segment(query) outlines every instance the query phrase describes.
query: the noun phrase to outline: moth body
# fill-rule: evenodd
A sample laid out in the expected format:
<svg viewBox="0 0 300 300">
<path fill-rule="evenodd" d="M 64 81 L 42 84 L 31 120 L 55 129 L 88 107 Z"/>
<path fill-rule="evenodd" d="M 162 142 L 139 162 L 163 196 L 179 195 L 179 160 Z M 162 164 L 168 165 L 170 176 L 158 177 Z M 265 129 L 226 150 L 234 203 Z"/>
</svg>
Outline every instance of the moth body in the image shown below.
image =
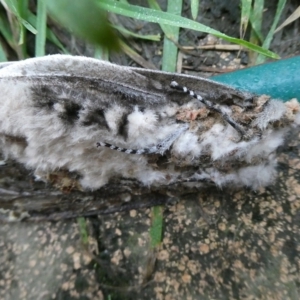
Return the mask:
<svg viewBox="0 0 300 300">
<path fill-rule="evenodd" d="M 254 188 L 271 183 L 275 175 L 276 159 L 276 149 L 284 142 L 284 136 L 290 127 L 299 123 L 299 105 L 297 101 L 291 101 L 287 105 L 264 96 L 259 97 L 239 92 L 226 86 L 196 77 L 119 66 L 90 58 L 61 55 L 54 55 L 41 58 L 36 58 L 10 64 L 0 69 L 0 147 L 5 158 L 13 158 L 33 170 L 35 175 L 42 179 L 46 180 L 51 172 L 62 170 L 76 174 L 82 189 L 99 189 L 112 180 L 128 178 L 148 186 L 166 186 L 174 183 L 201 186 L 207 184 L 245 186 Z M 175 81 L 180 88 L 175 88 Z"/>
</svg>

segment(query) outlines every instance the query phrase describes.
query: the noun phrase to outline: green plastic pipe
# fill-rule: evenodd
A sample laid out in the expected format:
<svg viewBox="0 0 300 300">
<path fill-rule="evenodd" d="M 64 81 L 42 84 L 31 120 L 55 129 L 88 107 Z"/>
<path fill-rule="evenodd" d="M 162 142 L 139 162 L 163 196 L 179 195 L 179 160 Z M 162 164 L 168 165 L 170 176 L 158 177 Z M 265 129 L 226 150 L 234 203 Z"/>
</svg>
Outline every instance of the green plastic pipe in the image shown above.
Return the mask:
<svg viewBox="0 0 300 300">
<path fill-rule="evenodd" d="M 292 98 L 297 98 L 300 102 L 300 55 L 295 57 L 274 62 L 264 64 L 224 74 L 211 77 L 212 80 L 229 85 L 240 90 L 251 92 L 257 94 L 265 94 L 269 95 L 273 98 L 285 101 L 289 100 Z"/>
</svg>

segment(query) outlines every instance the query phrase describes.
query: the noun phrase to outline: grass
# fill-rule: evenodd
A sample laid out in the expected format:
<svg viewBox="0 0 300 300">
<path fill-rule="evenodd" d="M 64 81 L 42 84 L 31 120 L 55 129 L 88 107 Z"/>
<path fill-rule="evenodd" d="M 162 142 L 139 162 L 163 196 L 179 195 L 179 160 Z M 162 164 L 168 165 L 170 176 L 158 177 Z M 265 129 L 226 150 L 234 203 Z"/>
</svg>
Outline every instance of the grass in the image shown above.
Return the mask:
<svg viewBox="0 0 300 300">
<path fill-rule="evenodd" d="M 84 217 L 78 217 L 77 220 L 77 222 L 81 239 L 82 244 L 84 245 L 88 245 L 89 234 L 88 233 L 87 225 L 86 221 Z"/>
<path fill-rule="evenodd" d="M 277 8 L 275 16 L 273 20 L 273 22 L 269 31 L 263 42 L 262 47 L 266 49 L 270 48 L 270 44 L 274 36 L 274 33 L 278 24 L 280 17 L 286 4 L 286 0 L 278 0 Z M 256 62 L 256 64 L 260 64 L 264 62 L 265 61 L 265 57 L 264 57 L 260 54 L 257 59 Z"/>
<path fill-rule="evenodd" d="M 37 13 L 36 26 L 38 29 L 36 36 L 35 51 L 35 55 L 38 56 L 44 56 L 45 54 L 46 35 L 47 21 L 47 15 L 46 0 L 37 0 Z"/>
<path fill-rule="evenodd" d="M 257 44 L 262 44 L 262 48 L 269 49 L 272 40 L 281 15 L 286 4 L 286 0 L 278 0 L 276 12 L 270 29 L 266 37 L 264 37 L 261 31 L 262 27 L 264 7 L 264 0 L 255 0 L 251 6 L 251 1 L 245 0 L 241 0 L 241 36 L 243 37 L 246 31 L 249 22 L 251 26 L 250 42 Z M 250 64 L 254 65 L 263 63 L 267 58 L 260 53 L 256 52 L 252 52 L 250 55 Z"/>
<path fill-rule="evenodd" d="M 272 58 L 279 58 L 278 55 L 268 50 L 244 40 L 232 37 L 229 36 L 202 24 L 186 18 L 166 12 L 161 11 L 118 2 L 113 0 L 98 0 L 97 2 L 101 8 L 112 13 L 121 14 L 121 15 L 145 21 L 158 23 L 161 25 L 168 25 L 209 33 L 225 40 L 242 46 L 251 50 Z"/>
<path fill-rule="evenodd" d="M 19 60 L 28 57 L 26 39 L 28 31 L 36 35 L 35 56 L 40 56 L 46 54 L 46 41 L 48 40 L 55 44 L 63 53 L 68 53 L 61 43 L 47 25 L 46 4 L 51 15 L 63 26 L 71 29 L 73 33 L 85 38 L 99 48 L 116 49 L 121 49 L 115 31 L 118 31 L 126 37 L 142 38 L 154 41 L 159 39 L 159 34 L 139 35 L 119 26 L 114 25 L 114 30 L 106 19 L 107 12 L 118 14 L 136 19 L 160 24 L 168 40 L 164 40 L 164 53 L 168 53 L 163 57 L 176 56 L 177 51 L 172 44 L 180 28 L 184 28 L 209 33 L 228 41 L 242 46 L 250 50 L 255 58 L 257 63 L 263 62 L 265 57 L 280 58 L 276 54 L 268 50 L 287 0 L 278 0 L 278 7 L 271 27 L 266 37 L 261 35 L 261 26 L 263 19 L 264 4 L 263 0 L 241 0 L 241 39 L 228 36 L 214 29 L 195 21 L 199 12 L 199 0 L 190 0 L 190 10 L 194 20 L 181 17 L 181 10 L 177 10 L 182 0 L 170 0 L 167 12 L 160 11 L 156 0 L 149 0 L 149 8 L 129 4 L 126 0 L 119 1 L 113 0 L 91 0 L 87 1 L 75 0 L 37 0 L 37 9 L 36 14 L 29 10 L 28 0 L 1 0 L 3 9 L 0 15 L 0 33 L 5 43 L 0 44 L 0 60 L 5 61 L 9 58 L 8 47 L 12 48 Z M 165 70 L 174 71 L 175 66 L 167 61 L 163 63 Z M 251 26 L 251 34 L 250 41 L 244 40 L 245 32 Z M 127 42 L 123 38 L 123 43 Z"/>
<path fill-rule="evenodd" d="M 162 71 L 175 72 L 176 70 L 176 65 L 177 59 L 178 49 L 174 42 L 178 42 L 179 36 L 179 27 L 171 26 L 163 24 L 160 24 L 161 28 L 164 33 L 163 55 L 162 58 Z M 181 14 L 183 2 L 182 0 L 174 0 L 168 2 L 167 11 L 169 13 L 177 16 Z M 148 0 L 149 7 L 160 12 L 162 11 L 160 7 L 156 0 Z"/>
<path fill-rule="evenodd" d="M 151 225 L 149 234 L 150 238 L 150 243 L 152 248 L 155 248 L 160 246 L 162 240 L 163 224 L 163 212 L 164 208 L 161 206 L 155 206 L 157 207 L 153 207 L 151 213 Z"/>
<path fill-rule="evenodd" d="M 2 36 L 2 40 L 0 40 L 0 61 L 7 61 L 12 51 L 18 60 L 24 59 L 29 57 L 27 51 L 28 46 L 27 43 L 27 36 L 29 31 L 32 34 L 36 35 L 35 52 L 35 56 L 45 55 L 46 51 L 46 41 L 47 39 L 59 48 L 63 53 L 67 53 L 66 49 L 52 31 L 47 27 L 46 0 L 37 0 L 37 13 L 30 12 L 28 0 L 1 0 L 0 11 L 0 35 Z"/>
</svg>

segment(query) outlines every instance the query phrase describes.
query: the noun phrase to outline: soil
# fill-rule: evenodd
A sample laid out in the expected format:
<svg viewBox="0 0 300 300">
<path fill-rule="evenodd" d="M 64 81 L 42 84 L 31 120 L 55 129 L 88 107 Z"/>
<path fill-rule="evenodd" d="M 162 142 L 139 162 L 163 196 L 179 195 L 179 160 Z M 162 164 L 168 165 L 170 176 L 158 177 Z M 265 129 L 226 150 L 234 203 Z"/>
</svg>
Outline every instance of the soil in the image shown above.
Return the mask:
<svg viewBox="0 0 300 300">
<path fill-rule="evenodd" d="M 2 198 L 1 214 L 12 202 L 15 208 L 39 204 L 41 211 L 55 213 L 57 221 L 48 221 L 45 214 L 31 222 L 3 223 L 0 229 L 0 298 L 5 300 L 20 299 L 200 299 L 299 299 L 300 291 L 300 134 L 295 132 L 280 151 L 277 180 L 273 185 L 258 191 L 209 188 L 184 195 L 176 202 L 169 201 L 163 208 L 164 223 L 162 244 L 154 249 L 150 244 L 149 233 L 152 218 L 150 206 L 161 204 L 166 200 L 141 192 L 134 205 L 116 204 L 103 198 L 98 204 L 99 214 L 85 218 L 87 237 L 82 229 L 82 219 L 66 217 L 62 212 L 75 212 L 77 216 L 96 199 L 94 193 L 62 193 L 49 184 L 35 182 L 29 172 L 13 162 L 0 167 L 0 194 Z M 182 72 L 195 74 L 207 77 L 217 72 L 247 66 L 248 53 L 228 52 L 195 50 L 190 53 L 184 53 Z M 198 21 L 230 35 L 239 37 L 239 1 L 215 1 L 202 1 Z M 275 36 L 271 49 L 283 57 L 298 55 L 300 51 L 299 32 L 299 21 L 295 21 Z M 161 62 L 162 43 L 127 41 L 132 44 L 138 43 L 141 55 L 159 69 Z M 93 48 L 73 38 L 56 26 L 55 31 L 72 54 L 93 56 Z M 140 33 L 160 32 L 159 25 L 118 17 L 119 23 L 134 31 L 140 28 Z M 208 39 L 203 33 L 182 30 L 179 43 L 183 45 L 194 46 Z M 271 20 L 271 16 L 276 8 L 274 1 L 265 1 L 267 8 L 263 33 L 267 33 Z M 139 66 L 124 54 L 113 54 L 111 60 L 117 64 Z M 289 0 L 281 19 L 285 20 L 300 3 Z M 190 17 L 189 1 L 185 1 L 184 14 Z M 49 44 L 48 53 L 56 53 L 57 49 Z M 122 192 L 123 202 L 127 194 Z M 163 9 L 166 1 L 161 1 Z M 53 202 L 53 207 L 45 206 Z"/>
</svg>

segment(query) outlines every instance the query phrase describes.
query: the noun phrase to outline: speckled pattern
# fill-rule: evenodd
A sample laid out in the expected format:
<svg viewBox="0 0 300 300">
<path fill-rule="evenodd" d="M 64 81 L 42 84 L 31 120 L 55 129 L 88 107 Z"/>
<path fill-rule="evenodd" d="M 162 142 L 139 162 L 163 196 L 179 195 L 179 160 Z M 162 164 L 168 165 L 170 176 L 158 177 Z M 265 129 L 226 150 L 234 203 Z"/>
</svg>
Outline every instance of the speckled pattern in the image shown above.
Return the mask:
<svg viewBox="0 0 300 300">
<path fill-rule="evenodd" d="M 189 195 L 173 206 L 166 207 L 164 214 L 164 237 L 160 249 L 154 251 L 149 245 L 150 210 L 146 209 L 89 218 L 87 220 L 89 239 L 88 245 L 82 245 L 76 220 L 53 222 L 5 224 L 1 226 L 0 245 L 1 249 L 0 298 L 5 300 L 18 299 L 200 299 L 240 299 L 299 299 L 300 270 L 300 159 L 300 137 L 294 136 L 279 158 L 279 177 L 274 185 L 256 192 L 248 190 L 232 191 L 213 188 Z"/>
<path fill-rule="evenodd" d="M 18 223 L 1 226 L 1 236 L 0 240 L 1 258 L 0 263 L 1 267 L 0 280 L 0 299 L 59 299 L 76 298 L 85 296 L 89 299 L 102 299 L 102 293 L 98 290 L 94 272 L 83 267 L 87 265 L 91 262 L 91 258 L 78 243 L 79 239 L 76 223 L 72 222 L 63 222 L 51 223 L 46 222 L 38 224 L 22 224 Z M 82 291 L 78 290 L 83 285 Z"/>
</svg>

